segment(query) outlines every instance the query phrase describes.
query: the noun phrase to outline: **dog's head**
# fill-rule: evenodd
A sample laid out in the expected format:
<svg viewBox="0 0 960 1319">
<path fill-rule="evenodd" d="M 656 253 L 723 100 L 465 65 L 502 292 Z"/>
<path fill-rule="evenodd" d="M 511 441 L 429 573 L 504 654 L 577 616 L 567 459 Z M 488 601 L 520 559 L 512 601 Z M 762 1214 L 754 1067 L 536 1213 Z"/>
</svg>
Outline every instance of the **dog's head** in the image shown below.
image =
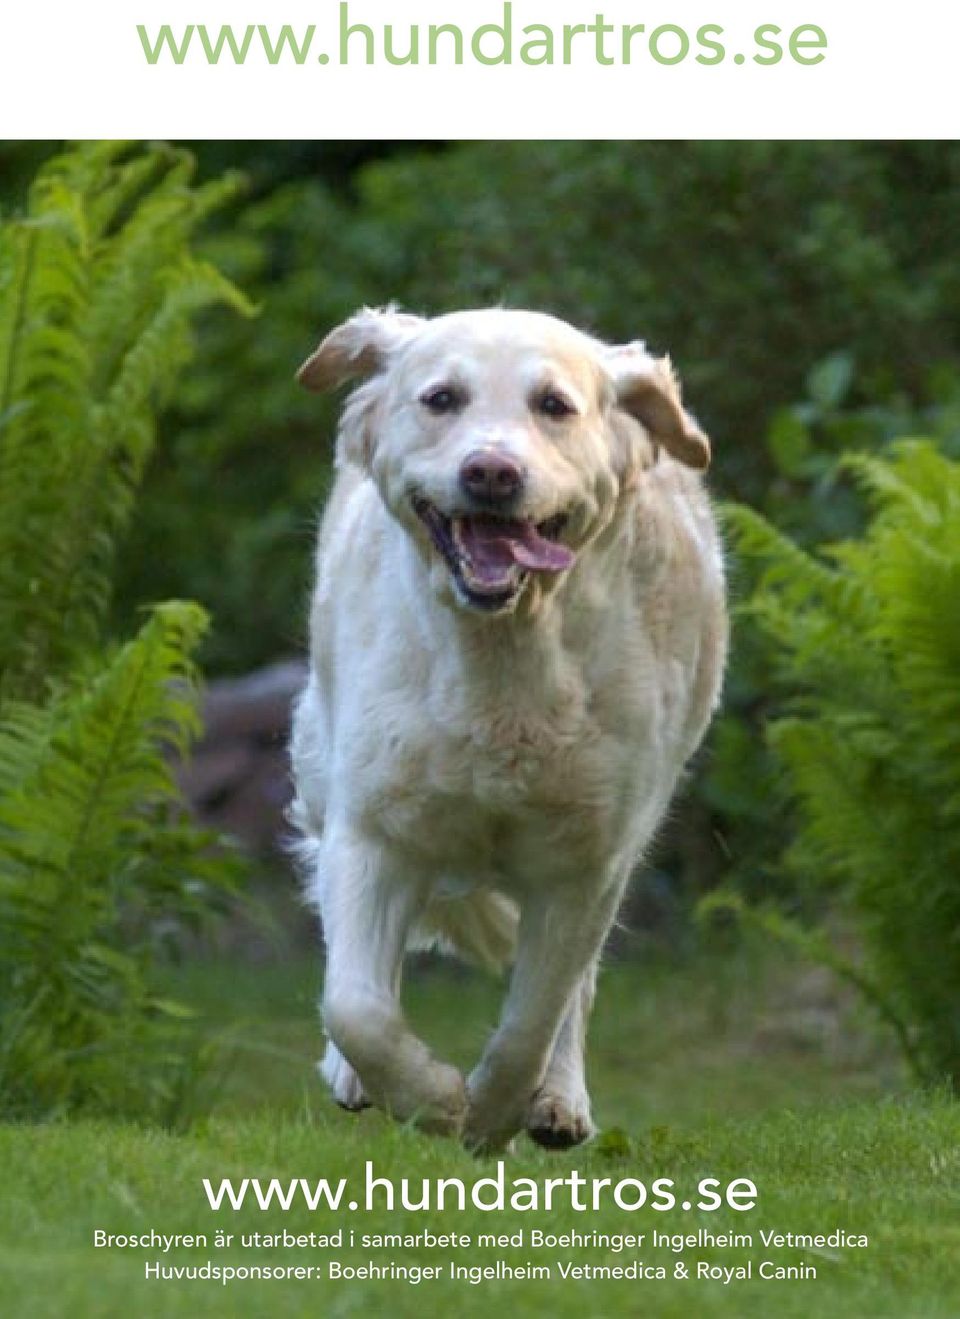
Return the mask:
<svg viewBox="0 0 960 1319">
<path fill-rule="evenodd" d="M 297 378 L 310 390 L 326 390 L 356 378 L 364 381 L 346 402 L 337 456 L 370 472 L 389 511 L 421 545 L 440 593 L 473 610 L 497 613 L 514 608 L 532 579 L 548 591 L 613 520 L 625 492 L 635 487 L 662 451 L 690 468 L 705 469 L 711 456 L 708 441 L 681 405 L 679 386 L 667 358 L 653 359 L 640 343 L 611 348 L 555 318 L 537 313 L 497 309 L 461 312 L 427 320 L 389 310 L 363 310 L 330 333 L 301 368 Z"/>
</svg>

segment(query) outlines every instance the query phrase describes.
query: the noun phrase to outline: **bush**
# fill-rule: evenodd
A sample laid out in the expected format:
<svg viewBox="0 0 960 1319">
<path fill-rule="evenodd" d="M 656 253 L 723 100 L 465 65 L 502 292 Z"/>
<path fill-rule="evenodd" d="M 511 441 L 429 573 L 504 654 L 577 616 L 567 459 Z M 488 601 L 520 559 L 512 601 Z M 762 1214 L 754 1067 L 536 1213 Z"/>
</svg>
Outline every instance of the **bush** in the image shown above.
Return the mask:
<svg viewBox="0 0 960 1319">
<path fill-rule="evenodd" d="M 103 143 L 66 153 L 39 172 L 24 216 L 5 221 L 0 238 L 0 1114 L 37 1116 L 79 1106 L 171 1116 L 186 1063 L 181 1008 L 155 997 L 150 974 L 158 915 L 176 919 L 201 913 L 228 883 L 233 868 L 179 818 L 168 753 L 182 751 L 196 724 L 191 700 L 196 676 L 191 657 L 206 624 L 201 608 L 177 601 L 155 607 L 132 640 L 117 648 L 104 635 L 116 549 L 131 520 L 135 497 L 154 439 L 154 411 L 191 351 L 190 320 L 198 310 L 221 302 L 242 310 L 242 298 L 216 270 L 191 256 L 191 237 L 207 213 L 227 197 L 231 184 L 191 189 L 189 158 L 166 150 L 131 151 Z"/>
<path fill-rule="evenodd" d="M 887 458 L 856 456 L 845 462 L 868 494 L 873 513 L 864 535 L 810 555 L 744 507 L 728 513 L 740 552 L 762 565 L 762 575 L 745 608 L 769 650 L 784 705 L 768 727 L 769 742 L 800 827 L 784 861 L 804 893 L 826 894 L 851 917 L 862 943 L 864 964 L 845 968 L 894 1024 L 916 1069 L 927 1079 L 947 1078 L 960 1089 L 960 888 L 960 619 L 960 465 L 927 442 L 897 443 Z M 843 965 L 822 940 L 806 939 L 807 945 Z M 790 937 L 792 927 L 774 918 L 774 929 Z"/>
<path fill-rule="evenodd" d="M 945 365 L 931 374 L 930 396 L 920 407 L 902 394 L 874 404 L 849 406 L 856 384 L 847 359 L 829 358 L 812 369 L 802 401 L 777 410 L 766 432 L 764 448 L 773 470 L 761 503 L 767 519 L 804 549 L 862 533 L 865 503 L 841 456 L 846 452 L 884 452 L 898 434 L 923 434 L 934 438 L 942 451 L 960 459 L 960 373 Z M 774 655 L 757 629 L 744 624 L 734 627 L 733 658 L 721 711 L 711 733 L 711 751 L 697 783 L 698 799 L 724 840 L 724 882 L 733 882 L 747 898 L 787 891 L 792 883 L 776 860 L 789 837 L 790 823 L 782 800 L 768 789 L 776 773 L 770 750 L 759 732 L 777 706 Z M 757 561 L 733 555 L 729 566 L 732 603 L 750 596 L 757 583 Z"/>
</svg>

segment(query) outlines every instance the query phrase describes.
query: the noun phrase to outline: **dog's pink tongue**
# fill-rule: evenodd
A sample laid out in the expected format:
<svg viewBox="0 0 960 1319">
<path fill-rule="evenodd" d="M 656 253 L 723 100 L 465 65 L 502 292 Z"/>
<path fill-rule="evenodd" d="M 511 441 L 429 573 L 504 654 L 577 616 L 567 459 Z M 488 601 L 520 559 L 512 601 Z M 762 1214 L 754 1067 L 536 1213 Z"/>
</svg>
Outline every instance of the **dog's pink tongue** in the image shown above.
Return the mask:
<svg viewBox="0 0 960 1319">
<path fill-rule="evenodd" d="M 484 518 L 464 518 L 462 525 L 462 541 L 477 574 L 487 580 L 505 574 L 514 563 L 531 571 L 559 572 L 569 568 L 576 557 L 567 546 L 542 536 L 532 522 L 503 520 Z"/>
</svg>

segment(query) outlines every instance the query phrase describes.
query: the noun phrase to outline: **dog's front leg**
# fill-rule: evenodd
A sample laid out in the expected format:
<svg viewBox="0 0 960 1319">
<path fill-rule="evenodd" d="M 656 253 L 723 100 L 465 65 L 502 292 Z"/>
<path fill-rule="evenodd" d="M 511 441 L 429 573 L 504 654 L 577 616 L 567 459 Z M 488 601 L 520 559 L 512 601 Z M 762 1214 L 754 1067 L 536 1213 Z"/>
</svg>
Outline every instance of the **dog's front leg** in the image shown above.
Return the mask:
<svg viewBox="0 0 960 1319">
<path fill-rule="evenodd" d="M 563 1149 L 581 1143 L 594 1134 L 589 1096 L 585 1076 L 586 1031 L 594 996 L 598 959 L 594 959 L 581 977 L 560 1026 L 541 1085 L 533 1096 L 525 1120 L 527 1130 L 532 1139 L 546 1148 Z"/>
<path fill-rule="evenodd" d="M 500 1024 L 468 1081 L 469 1108 L 465 1130 L 465 1141 L 475 1149 L 492 1150 L 502 1147 L 525 1123 L 532 1098 L 544 1082 L 555 1045 L 614 918 L 626 878 L 617 875 L 593 893 L 584 893 L 579 887 L 562 885 L 531 895 L 523 905 L 515 965 Z M 578 1033 L 583 1028 L 579 1019 L 568 1023 Z"/>
<path fill-rule="evenodd" d="M 401 964 L 409 928 L 420 901 L 416 885 L 388 868 L 382 849 L 350 829 L 328 826 L 321 858 L 320 902 L 327 952 L 323 1005 L 324 1026 L 332 1042 L 357 1074 L 368 1099 L 401 1120 L 414 1119 L 423 1129 L 441 1133 L 458 1133 L 467 1107 L 463 1078 L 455 1068 L 437 1061 L 407 1026 L 398 1002 Z"/>
</svg>

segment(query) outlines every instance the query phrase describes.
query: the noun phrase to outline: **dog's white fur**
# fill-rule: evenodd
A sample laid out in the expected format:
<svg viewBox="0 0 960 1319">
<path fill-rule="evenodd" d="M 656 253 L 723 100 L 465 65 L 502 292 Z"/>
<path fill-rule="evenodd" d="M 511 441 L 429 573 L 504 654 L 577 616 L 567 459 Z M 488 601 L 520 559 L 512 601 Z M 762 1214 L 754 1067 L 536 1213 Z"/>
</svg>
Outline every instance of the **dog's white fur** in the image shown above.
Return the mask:
<svg viewBox="0 0 960 1319">
<path fill-rule="evenodd" d="M 300 371 L 301 382 L 316 390 L 362 379 L 345 407 L 338 443 L 338 476 L 321 528 L 311 623 L 311 677 L 295 716 L 292 752 L 297 792 L 293 816 L 308 840 L 311 894 L 322 915 L 327 951 L 323 1015 L 329 1043 L 322 1070 L 339 1102 L 353 1108 L 368 1101 L 432 1130 L 461 1134 L 471 1147 L 499 1148 L 525 1125 L 544 1145 L 572 1144 L 593 1132 L 582 1057 L 597 960 L 630 873 L 661 821 L 685 763 L 699 744 L 718 697 L 726 646 L 722 556 L 699 472 L 710 460 L 707 440 L 684 410 L 672 368 L 637 344 L 613 349 L 547 315 L 495 309 L 422 319 L 387 311 L 362 311 L 330 334 Z M 521 513 L 538 524 L 561 512 L 568 518 L 561 538 L 577 553 L 572 568 L 530 574 L 516 602 L 491 615 L 468 606 L 412 506 L 415 494 L 449 514 L 459 508 L 458 472 L 466 455 L 479 449 L 508 455 L 525 473 Z M 404 951 L 433 942 L 487 964 L 515 963 L 501 1021 L 469 1078 L 434 1058 L 405 1022 L 397 1000 Z M 453 380 L 464 406 L 436 416 L 422 402 L 427 392 Z M 535 402 L 544 389 L 558 391 L 574 411 L 560 417 L 545 415 Z"/>
</svg>

